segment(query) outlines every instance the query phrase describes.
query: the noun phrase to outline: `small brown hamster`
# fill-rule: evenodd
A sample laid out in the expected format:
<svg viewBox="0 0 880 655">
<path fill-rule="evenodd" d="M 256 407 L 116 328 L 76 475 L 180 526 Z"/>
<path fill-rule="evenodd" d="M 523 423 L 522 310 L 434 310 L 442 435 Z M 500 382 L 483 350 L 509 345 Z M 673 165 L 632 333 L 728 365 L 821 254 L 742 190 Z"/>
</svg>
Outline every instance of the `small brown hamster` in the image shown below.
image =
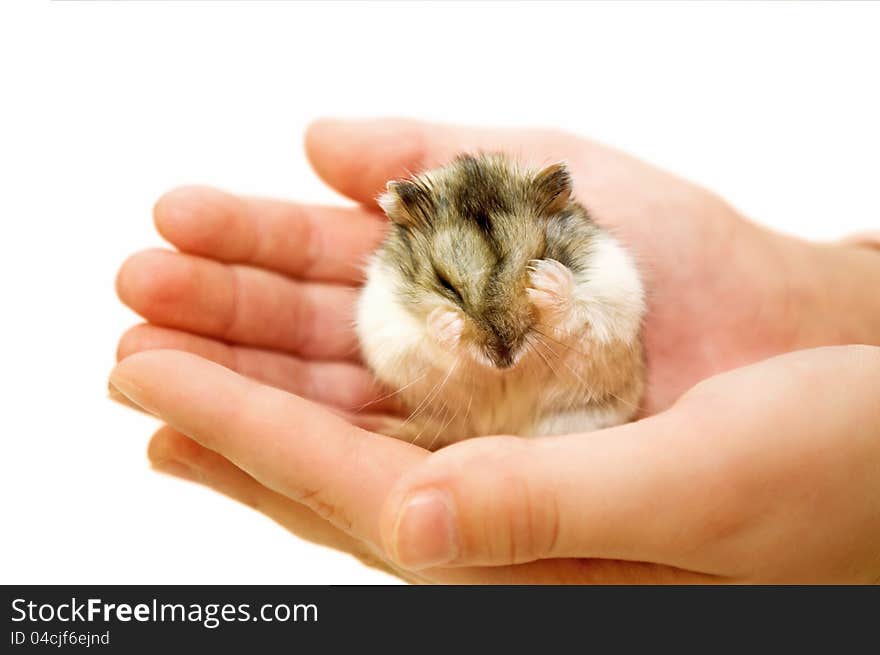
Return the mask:
<svg viewBox="0 0 880 655">
<path fill-rule="evenodd" d="M 387 432 L 432 450 L 477 435 L 502 434 L 535 436 L 588 431 L 629 421 L 638 409 L 643 387 L 641 323 L 645 309 L 643 286 L 631 256 L 572 198 L 572 180 L 566 165 L 558 163 L 537 171 L 525 169 L 502 154 L 464 155 L 443 167 L 390 183 L 378 202 L 391 221 L 389 234 L 368 265 L 366 284 L 358 303 L 357 330 L 367 363 L 380 381 L 391 387 L 409 412 L 409 418 L 388 426 Z"/>
</svg>

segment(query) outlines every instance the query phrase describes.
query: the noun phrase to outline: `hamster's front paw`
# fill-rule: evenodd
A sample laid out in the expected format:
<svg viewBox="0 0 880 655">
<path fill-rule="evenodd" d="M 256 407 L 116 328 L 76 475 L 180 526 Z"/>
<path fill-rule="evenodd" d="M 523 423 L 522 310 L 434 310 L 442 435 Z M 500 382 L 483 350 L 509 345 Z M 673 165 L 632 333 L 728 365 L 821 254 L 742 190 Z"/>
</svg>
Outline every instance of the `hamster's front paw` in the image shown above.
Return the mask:
<svg viewBox="0 0 880 655">
<path fill-rule="evenodd" d="M 449 349 L 454 348 L 458 343 L 464 327 L 464 321 L 458 312 L 443 308 L 438 307 L 429 314 L 427 321 L 428 330 L 431 336 L 440 344 Z"/>
<path fill-rule="evenodd" d="M 551 259 L 532 260 L 529 265 L 530 286 L 526 289 L 526 293 L 544 321 L 551 327 L 566 331 L 569 327 L 570 319 L 573 312 L 574 300 L 573 295 L 575 282 L 572 272 L 558 261 Z"/>
</svg>

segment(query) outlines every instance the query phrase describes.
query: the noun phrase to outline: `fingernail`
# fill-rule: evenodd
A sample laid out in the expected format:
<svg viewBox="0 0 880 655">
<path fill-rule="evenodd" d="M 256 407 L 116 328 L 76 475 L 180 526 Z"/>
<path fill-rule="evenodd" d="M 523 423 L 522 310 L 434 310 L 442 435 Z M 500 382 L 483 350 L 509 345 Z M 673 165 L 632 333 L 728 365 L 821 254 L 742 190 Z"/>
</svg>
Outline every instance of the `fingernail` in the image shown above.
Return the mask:
<svg viewBox="0 0 880 655">
<path fill-rule="evenodd" d="M 192 468 L 185 463 L 178 460 L 161 460 L 152 462 L 152 466 L 154 470 L 191 481 L 198 481 L 198 475 Z"/>
<path fill-rule="evenodd" d="M 447 493 L 437 490 L 427 490 L 413 493 L 404 503 L 394 534 L 394 543 L 398 560 L 403 566 L 415 570 L 449 563 L 457 559 L 459 552 L 459 540 L 455 524 L 454 507 L 451 497 Z"/>
<path fill-rule="evenodd" d="M 144 413 L 148 413 L 145 409 L 131 400 L 117 389 L 112 383 L 108 383 L 108 398 L 111 400 L 124 406 Z"/>
<path fill-rule="evenodd" d="M 110 397 L 113 399 L 116 394 L 120 394 L 129 401 L 150 414 L 157 414 L 154 410 L 146 405 L 141 399 L 143 395 L 143 390 L 137 385 L 128 379 L 118 375 L 115 370 L 111 374 L 108 386 Z"/>
</svg>

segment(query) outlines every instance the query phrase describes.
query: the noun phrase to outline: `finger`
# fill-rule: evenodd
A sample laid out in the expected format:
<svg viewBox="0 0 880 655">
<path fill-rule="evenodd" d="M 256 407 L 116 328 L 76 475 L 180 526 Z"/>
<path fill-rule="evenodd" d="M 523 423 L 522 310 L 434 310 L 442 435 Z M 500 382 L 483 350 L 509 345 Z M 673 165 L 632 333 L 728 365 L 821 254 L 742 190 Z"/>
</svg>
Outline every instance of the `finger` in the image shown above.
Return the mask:
<svg viewBox="0 0 880 655">
<path fill-rule="evenodd" d="M 366 544 L 353 538 L 336 528 L 306 507 L 266 488 L 220 455 L 202 447 L 197 443 L 168 426 L 163 426 L 154 435 L 149 444 L 148 455 L 154 470 L 203 485 L 256 510 L 278 523 L 299 538 L 353 555 L 366 565 L 406 580 L 413 580 L 413 575 L 395 569 L 388 563 L 375 554 Z"/>
<path fill-rule="evenodd" d="M 134 255 L 123 264 L 117 278 L 117 291 L 121 300 L 151 323 L 240 344 L 291 352 L 304 357 L 323 359 L 357 359 L 358 347 L 352 326 L 356 292 L 352 288 L 335 285 L 298 282 L 277 274 L 247 266 L 227 265 L 203 258 L 158 250 L 151 250 Z"/>
<path fill-rule="evenodd" d="M 196 442 L 168 426 L 164 426 L 155 433 L 148 446 L 148 457 L 153 467 L 161 471 L 203 484 L 263 513 L 304 539 L 340 550 L 359 553 L 366 550 L 364 545 L 336 528 L 303 505 L 265 487 L 217 453 L 203 447 Z"/>
<path fill-rule="evenodd" d="M 258 381 L 315 401 L 350 411 L 368 409 L 372 412 L 394 412 L 398 410 L 395 398 L 380 388 L 373 376 L 363 367 L 344 362 L 308 361 L 278 352 L 233 345 L 181 331 L 142 323 L 130 329 L 121 337 L 117 349 L 117 362 L 136 352 L 148 350 L 169 349 L 186 351 L 215 362 Z"/>
<path fill-rule="evenodd" d="M 115 366 L 110 383 L 131 400 L 207 448 L 222 455 L 264 485 L 296 501 L 301 502 L 344 531 L 373 543 L 378 544 L 378 517 L 384 497 L 401 474 L 427 455 L 426 451 L 400 441 L 361 430 L 304 399 L 258 383 L 192 354 L 175 351 L 150 351 L 133 354 Z"/>
<path fill-rule="evenodd" d="M 367 565 L 412 582 L 512 584 L 668 584 L 717 583 L 718 579 L 658 565 L 644 563 L 603 560 L 554 560 L 510 567 L 438 569 L 417 577 L 405 571 L 394 568 L 367 545 L 333 526 L 307 507 L 265 487 L 220 455 L 203 447 L 167 425 L 155 433 L 147 450 L 153 469 L 206 486 L 262 513 L 302 539 L 352 554 Z"/>
<path fill-rule="evenodd" d="M 637 423 L 584 435 L 526 440 L 507 437 L 490 437 L 461 443 L 440 451 L 405 476 L 392 491 L 382 519 L 383 542 L 394 563 L 415 570 L 437 566 L 510 565 L 552 558 L 608 559 L 655 563 L 690 569 L 680 557 L 678 539 L 686 506 L 681 501 L 697 488 L 708 489 L 706 475 L 669 455 L 669 440 L 682 427 L 668 417 L 661 415 Z"/>
<path fill-rule="evenodd" d="M 352 554 L 366 564 L 412 582 L 511 584 L 668 584 L 717 583 L 719 579 L 659 565 L 645 563 L 604 560 L 552 560 L 508 567 L 437 569 L 417 577 L 403 570 L 394 568 L 366 544 L 337 529 L 309 508 L 265 487 L 221 456 L 168 426 L 164 426 L 154 434 L 147 451 L 153 469 L 206 486 L 262 513 L 302 539 Z"/>
<path fill-rule="evenodd" d="M 367 256 L 375 250 L 385 233 L 385 223 L 361 208 L 340 208 L 309 206 L 267 199 L 240 197 L 207 187 L 183 187 L 163 195 L 154 207 L 154 220 L 160 234 L 182 251 L 230 263 L 248 264 L 311 280 L 350 283 L 361 283 Z"/>
<path fill-rule="evenodd" d="M 503 151 L 535 166 L 583 155 L 589 147 L 575 137 L 551 130 L 506 129 L 488 129 L 424 123 L 410 120 L 390 119 L 352 121 L 324 119 L 311 124 L 306 134 L 305 145 L 307 155 L 314 169 L 327 184 L 347 196 L 359 202 L 372 205 L 389 179 L 398 178 L 446 163 L 458 153 L 478 150 Z"/>
</svg>

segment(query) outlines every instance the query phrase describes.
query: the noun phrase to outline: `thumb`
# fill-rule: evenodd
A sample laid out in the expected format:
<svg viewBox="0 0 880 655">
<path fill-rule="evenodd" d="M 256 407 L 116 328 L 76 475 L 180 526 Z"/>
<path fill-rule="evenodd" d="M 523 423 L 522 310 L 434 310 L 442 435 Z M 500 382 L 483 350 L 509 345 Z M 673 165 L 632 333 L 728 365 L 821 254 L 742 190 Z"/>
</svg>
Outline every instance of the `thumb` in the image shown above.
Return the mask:
<svg viewBox="0 0 880 655">
<path fill-rule="evenodd" d="M 697 472 L 682 475 L 682 462 L 663 453 L 673 436 L 681 433 L 681 422 L 669 414 L 590 434 L 527 440 L 510 437 L 490 437 L 462 442 L 440 451 L 426 459 L 398 482 L 383 507 L 380 530 L 385 550 L 393 561 L 408 569 L 447 566 L 516 564 L 546 558 L 595 558 L 666 563 L 675 566 L 675 550 L 667 547 L 681 528 L 688 494 L 693 494 L 693 485 L 712 485 Z"/>
<path fill-rule="evenodd" d="M 373 204 L 388 180 L 402 177 L 446 163 L 458 153 L 477 150 L 502 151 L 525 160 L 540 164 L 568 157 L 578 139 L 558 131 L 527 129 L 493 129 L 435 124 L 403 119 L 385 118 L 365 120 L 320 119 L 311 125 L 305 134 L 305 150 L 312 167 L 327 184 L 347 197 L 364 204 Z"/>
</svg>

